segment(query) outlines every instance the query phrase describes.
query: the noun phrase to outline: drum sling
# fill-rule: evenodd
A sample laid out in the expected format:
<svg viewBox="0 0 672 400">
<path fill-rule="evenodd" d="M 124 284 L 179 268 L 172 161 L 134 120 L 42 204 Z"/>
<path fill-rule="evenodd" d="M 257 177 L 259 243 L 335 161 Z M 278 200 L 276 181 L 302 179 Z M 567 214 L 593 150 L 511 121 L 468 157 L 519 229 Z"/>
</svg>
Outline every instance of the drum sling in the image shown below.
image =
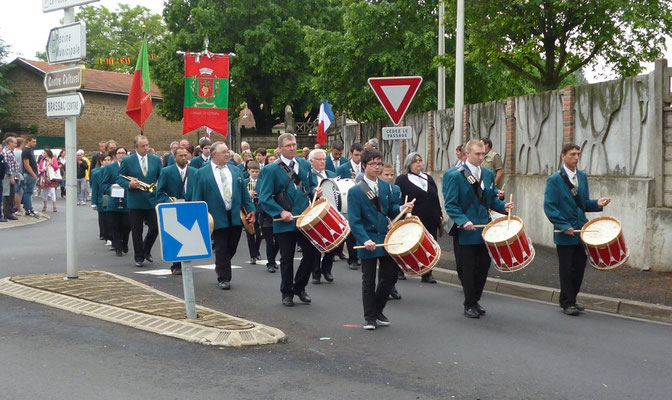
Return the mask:
<svg viewBox="0 0 672 400">
<path fill-rule="evenodd" d="M 558 172 L 559 174 L 570 191 L 578 208 L 585 212 L 585 210 L 581 200 L 579 196 L 577 188 L 573 185 L 569 179 L 567 174 L 563 167 Z M 577 178 L 578 181 L 578 175 Z"/>
<path fill-rule="evenodd" d="M 474 192 L 473 196 L 470 199 L 466 206 L 462 208 L 462 212 L 464 213 L 470 208 L 474 201 L 478 198 L 481 205 L 483 205 L 487 210 L 488 206 L 485 202 L 484 193 L 480 186 L 480 182 L 472 175 L 469 169 L 463 165 L 458 168 L 458 170 L 471 186 Z M 458 228 L 457 224 L 453 223 L 453 224 L 449 232 L 448 231 L 449 236 L 456 236 L 458 232 Z"/>
</svg>

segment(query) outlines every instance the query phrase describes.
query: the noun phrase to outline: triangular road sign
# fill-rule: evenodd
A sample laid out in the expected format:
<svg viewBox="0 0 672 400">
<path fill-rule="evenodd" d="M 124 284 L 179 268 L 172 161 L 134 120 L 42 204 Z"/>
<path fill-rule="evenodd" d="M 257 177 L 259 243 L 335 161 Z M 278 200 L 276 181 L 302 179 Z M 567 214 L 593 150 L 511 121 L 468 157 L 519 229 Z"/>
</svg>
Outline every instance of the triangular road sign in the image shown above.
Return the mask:
<svg viewBox="0 0 672 400">
<path fill-rule="evenodd" d="M 373 77 L 368 79 L 368 82 L 390 118 L 395 125 L 398 125 L 405 114 L 423 79 L 421 76 L 409 76 L 405 77 Z"/>
</svg>

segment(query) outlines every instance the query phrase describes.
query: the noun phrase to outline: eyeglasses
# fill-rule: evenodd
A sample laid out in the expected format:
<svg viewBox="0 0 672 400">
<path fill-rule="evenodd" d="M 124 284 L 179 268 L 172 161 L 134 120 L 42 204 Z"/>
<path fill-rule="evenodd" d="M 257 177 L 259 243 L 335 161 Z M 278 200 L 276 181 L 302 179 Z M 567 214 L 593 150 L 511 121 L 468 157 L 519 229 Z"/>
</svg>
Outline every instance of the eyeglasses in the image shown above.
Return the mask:
<svg viewBox="0 0 672 400">
<path fill-rule="evenodd" d="M 126 154 L 126 152 L 122 152 L 124 151 L 120 152 L 116 152 L 117 155 L 121 155 Z"/>
<path fill-rule="evenodd" d="M 371 162 L 366 164 L 369 166 L 376 167 L 380 167 L 384 164 L 380 162 Z"/>
</svg>

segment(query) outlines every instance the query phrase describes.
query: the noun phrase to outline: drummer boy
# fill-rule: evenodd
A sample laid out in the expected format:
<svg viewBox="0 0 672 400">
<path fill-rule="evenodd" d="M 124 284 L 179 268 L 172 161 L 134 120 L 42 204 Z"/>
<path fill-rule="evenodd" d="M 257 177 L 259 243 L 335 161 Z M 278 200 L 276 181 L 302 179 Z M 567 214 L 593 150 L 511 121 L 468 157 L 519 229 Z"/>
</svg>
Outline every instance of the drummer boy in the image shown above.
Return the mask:
<svg viewBox="0 0 672 400">
<path fill-rule="evenodd" d="M 395 262 L 386 251 L 384 245 L 384 239 L 389 229 L 388 224 L 404 207 L 411 212 L 414 204 L 408 203 L 400 207 L 398 198 L 394 198 L 391 184 L 378 178 L 382 169 L 382 155 L 378 150 L 366 149 L 362 152 L 361 165 L 364 172 L 363 179 L 348 191 L 348 222 L 357 244 L 366 247 L 358 250 L 358 256 L 361 260 L 362 266 L 362 295 L 365 323 L 363 327 L 366 330 L 375 330 L 377 326 L 390 326 L 390 321 L 383 313 L 390 292 L 397 280 L 398 268 Z M 378 263 L 381 271 L 378 284 L 376 288 L 376 267 Z"/>
<path fill-rule="evenodd" d="M 556 245 L 559 262 L 560 291 L 559 304 L 565 314 L 574 316 L 585 310 L 584 306 L 575 302 L 583 280 L 587 257 L 578 232 L 574 232 L 580 229 L 588 221 L 584 212 L 599 212 L 610 202 L 610 198 L 604 197 L 594 200 L 589 199 L 589 189 L 587 175 L 577 168 L 581 153 L 579 145 L 573 144 L 566 144 L 562 149 L 560 157 L 563 163 L 562 167 L 548 178 L 544 195 L 544 212 L 559 233 L 554 233 L 554 241 Z"/>
</svg>

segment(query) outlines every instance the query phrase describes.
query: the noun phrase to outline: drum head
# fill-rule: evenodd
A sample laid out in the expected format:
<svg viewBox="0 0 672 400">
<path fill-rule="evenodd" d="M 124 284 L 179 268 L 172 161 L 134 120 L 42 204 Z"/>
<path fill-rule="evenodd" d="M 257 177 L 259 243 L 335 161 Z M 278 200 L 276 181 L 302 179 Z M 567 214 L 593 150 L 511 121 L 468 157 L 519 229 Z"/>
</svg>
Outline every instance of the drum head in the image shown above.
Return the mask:
<svg viewBox="0 0 672 400">
<path fill-rule="evenodd" d="M 306 209 L 303 213 L 304 216 L 298 219 L 297 223 L 297 227 L 302 228 L 314 225 L 314 223 L 318 222 L 323 214 L 330 205 L 327 201 L 322 200 L 315 202 L 313 206 Z"/>
<path fill-rule="evenodd" d="M 387 243 L 392 243 L 394 245 L 386 246 L 386 250 L 391 254 L 402 254 L 411 250 L 417 244 L 421 241 L 424 233 L 423 227 L 420 223 L 414 222 L 404 223 L 394 228 L 388 237 Z"/>
<path fill-rule="evenodd" d="M 483 233 L 483 238 L 485 242 L 492 243 L 496 243 L 505 242 L 517 236 L 523 227 L 522 221 L 516 217 L 512 217 L 510 222 L 507 217 L 502 217 L 492 222 Z"/>
<path fill-rule="evenodd" d="M 610 217 L 601 217 L 590 221 L 584 225 L 583 229 L 588 231 L 581 233 L 581 239 L 588 245 L 596 246 L 610 243 L 616 239 L 621 233 L 621 225 L 619 221 Z"/>
<path fill-rule="evenodd" d="M 322 197 L 326 199 L 332 206 L 336 207 L 337 210 L 341 211 L 342 205 L 340 192 L 335 180 L 331 178 L 328 178 L 321 181 L 320 186 L 323 190 L 323 194 Z"/>
</svg>

